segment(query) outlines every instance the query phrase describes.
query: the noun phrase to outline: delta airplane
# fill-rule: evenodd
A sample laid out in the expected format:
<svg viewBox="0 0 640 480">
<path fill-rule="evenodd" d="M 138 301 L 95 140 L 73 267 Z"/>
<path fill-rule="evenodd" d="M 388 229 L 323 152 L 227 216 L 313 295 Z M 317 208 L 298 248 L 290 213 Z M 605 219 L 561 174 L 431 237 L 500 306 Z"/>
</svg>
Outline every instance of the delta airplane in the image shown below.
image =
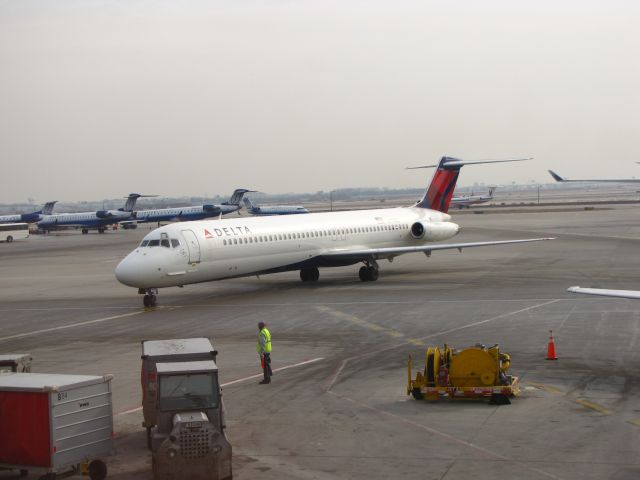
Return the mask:
<svg viewBox="0 0 640 480">
<path fill-rule="evenodd" d="M 248 197 L 244 197 L 244 202 L 248 212 L 255 216 L 276 215 L 306 214 L 310 212 L 305 207 L 301 206 L 280 205 L 268 206 L 264 206 L 254 205 Z"/>
<path fill-rule="evenodd" d="M 97 229 L 99 233 L 104 233 L 107 226 L 126 220 L 131 219 L 133 215 L 133 209 L 138 198 L 145 196 L 133 193 L 128 196 L 125 204 L 122 208 L 115 210 L 105 210 L 93 212 L 69 213 L 53 214 L 44 216 L 37 224 L 39 230 L 48 231 L 63 227 L 71 227 L 82 228 L 82 233 L 87 234 L 89 229 Z"/>
<path fill-rule="evenodd" d="M 564 183 L 569 182 L 574 182 L 589 183 L 587 182 L 596 183 L 640 183 L 640 179 L 579 179 L 568 179 L 559 175 L 552 170 L 548 170 L 548 171 L 555 181 Z"/>
<path fill-rule="evenodd" d="M 116 266 L 115 277 L 123 284 L 137 288 L 145 306 L 155 306 L 158 288 L 169 287 L 230 278 L 298 270 L 302 281 L 313 282 L 319 279 L 319 267 L 335 267 L 363 263 L 358 275 L 362 281 L 375 281 L 378 277 L 378 260 L 385 259 L 391 261 L 398 255 L 419 251 L 429 256 L 436 250 L 453 249 L 540 241 L 546 238 L 464 243 L 438 244 L 431 243 L 452 238 L 460 229 L 447 213 L 460 169 L 464 165 L 505 161 L 465 161 L 450 157 L 443 157 L 438 164 L 431 182 L 422 200 L 411 207 L 386 209 L 313 213 L 294 216 L 276 216 L 196 221 L 164 226 L 149 233 L 135 249 Z"/>
<path fill-rule="evenodd" d="M 245 194 L 252 191 L 245 189 L 236 189 L 233 193 L 228 201 L 221 204 L 212 204 L 196 206 L 145 210 L 135 211 L 134 218 L 136 223 L 171 221 L 178 221 L 201 220 L 207 218 L 216 217 L 237 211 L 241 208 L 240 202 Z"/>
<path fill-rule="evenodd" d="M 32 223 L 37 222 L 41 220 L 46 216 L 51 214 L 54 206 L 57 201 L 46 202 L 41 210 L 29 213 L 24 214 L 6 215 L 0 216 L 0 223 L 4 224 L 7 223 Z"/>
<path fill-rule="evenodd" d="M 488 188 L 488 195 L 469 195 L 465 196 L 453 197 L 451 201 L 451 205 L 460 209 L 466 207 L 468 208 L 472 205 L 486 203 L 493 200 L 493 193 L 497 187 L 493 186 Z"/>
</svg>

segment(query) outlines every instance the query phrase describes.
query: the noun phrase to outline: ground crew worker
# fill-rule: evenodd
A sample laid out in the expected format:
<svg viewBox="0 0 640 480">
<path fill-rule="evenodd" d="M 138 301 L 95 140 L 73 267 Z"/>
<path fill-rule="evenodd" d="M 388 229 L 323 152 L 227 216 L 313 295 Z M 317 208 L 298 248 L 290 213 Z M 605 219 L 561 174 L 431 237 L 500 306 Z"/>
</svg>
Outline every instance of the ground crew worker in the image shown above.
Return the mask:
<svg viewBox="0 0 640 480">
<path fill-rule="evenodd" d="M 266 327 L 264 322 L 259 322 L 258 327 L 259 331 L 257 347 L 257 350 L 261 358 L 261 362 L 262 364 L 264 377 L 260 384 L 266 384 L 270 383 L 272 374 L 270 354 L 272 350 L 271 337 L 269 330 Z"/>
</svg>

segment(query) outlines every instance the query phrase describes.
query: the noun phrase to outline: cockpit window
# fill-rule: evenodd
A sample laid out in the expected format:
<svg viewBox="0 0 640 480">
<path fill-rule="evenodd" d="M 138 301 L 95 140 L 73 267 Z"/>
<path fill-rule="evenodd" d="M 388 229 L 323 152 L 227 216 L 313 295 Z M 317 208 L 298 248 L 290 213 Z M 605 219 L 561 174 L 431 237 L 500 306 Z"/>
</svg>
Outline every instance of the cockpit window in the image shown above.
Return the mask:
<svg viewBox="0 0 640 480">
<path fill-rule="evenodd" d="M 140 246 L 141 247 L 146 247 L 148 245 L 149 241 L 147 240 L 143 240 Z"/>
<path fill-rule="evenodd" d="M 156 239 L 154 240 L 150 240 L 148 244 L 149 247 L 159 246 L 160 242 L 160 240 Z"/>
<path fill-rule="evenodd" d="M 179 240 L 177 239 L 171 239 L 171 244 L 173 248 L 177 248 L 180 244 Z"/>
<path fill-rule="evenodd" d="M 162 247 L 170 248 L 170 243 L 169 239 L 163 238 L 160 243 Z"/>
</svg>

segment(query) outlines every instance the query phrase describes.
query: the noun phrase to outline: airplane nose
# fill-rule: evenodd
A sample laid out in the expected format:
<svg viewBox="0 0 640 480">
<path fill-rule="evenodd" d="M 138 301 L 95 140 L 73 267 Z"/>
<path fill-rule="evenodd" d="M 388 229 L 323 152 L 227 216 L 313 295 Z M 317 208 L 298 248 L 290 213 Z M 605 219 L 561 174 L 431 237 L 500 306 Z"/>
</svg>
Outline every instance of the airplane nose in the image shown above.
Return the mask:
<svg viewBox="0 0 640 480">
<path fill-rule="evenodd" d="M 137 272 L 132 260 L 127 256 L 116 266 L 115 273 L 116 279 L 121 283 L 128 286 L 134 287 L 138 287 L 139 280 Z"/>
</svg>

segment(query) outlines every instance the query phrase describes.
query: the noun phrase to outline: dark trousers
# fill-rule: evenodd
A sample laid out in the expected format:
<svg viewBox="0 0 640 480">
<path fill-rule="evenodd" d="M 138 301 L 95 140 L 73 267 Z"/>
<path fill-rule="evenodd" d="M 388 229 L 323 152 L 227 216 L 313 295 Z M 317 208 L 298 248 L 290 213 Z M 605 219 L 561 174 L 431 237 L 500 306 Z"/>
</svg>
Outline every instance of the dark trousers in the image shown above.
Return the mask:
<svg viewBox="0 0 640 480">
<path fill-rule="evenodd" d="M 272 374 L 271 363 L 270 353 L 264 353 L 263 356 L 264 365 L 263 368 L 264 380 L 265 382 L 269 382 Z"/>
</svg>

